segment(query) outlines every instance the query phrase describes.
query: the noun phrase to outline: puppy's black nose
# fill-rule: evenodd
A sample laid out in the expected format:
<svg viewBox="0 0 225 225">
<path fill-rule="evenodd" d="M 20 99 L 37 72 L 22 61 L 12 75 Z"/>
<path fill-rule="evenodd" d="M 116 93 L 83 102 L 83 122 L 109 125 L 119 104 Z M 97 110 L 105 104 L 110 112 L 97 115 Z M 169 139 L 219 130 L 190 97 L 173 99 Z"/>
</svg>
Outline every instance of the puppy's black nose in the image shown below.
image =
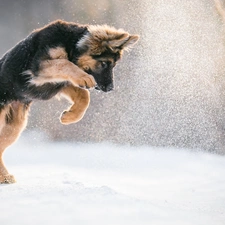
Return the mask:
<svg viewBox="0 0 225 225">
<path fill-rule="evenodd" d="M 114 89 L 114 88 L 113 84 L 110 84 L 106 85 L 99 85 L 95 87 L 95 89 L 105 91 L 103 92 L 108 92 Z"/>
<path fill-rule="evenodd" d="M 109 91 L 113 90 L 114 86 L 113 88 L 113 84 L 108 84 L 110 85 L 102 86 L 104 85 L 101 86 L 101 90 L 105 92 L 109 92 Z"/>
</svg>

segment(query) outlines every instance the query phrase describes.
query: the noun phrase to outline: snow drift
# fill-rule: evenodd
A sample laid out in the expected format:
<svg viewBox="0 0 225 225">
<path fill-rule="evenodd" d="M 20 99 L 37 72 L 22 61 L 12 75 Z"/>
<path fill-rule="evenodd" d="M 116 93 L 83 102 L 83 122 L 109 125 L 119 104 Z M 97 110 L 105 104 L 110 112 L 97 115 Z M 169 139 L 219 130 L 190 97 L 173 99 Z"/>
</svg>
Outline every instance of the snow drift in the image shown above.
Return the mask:
<svg viewBox="0 0 225 225">
<path fill-rule="evenodd" d="M 176 225 L 224 225 L 225 217 L 225 181 L 224 177 L 225 171 L 225 157 L 197 151 L 188 151 L 184 149 L 169 149 L 146 147 L 119 146 L 108 143 L 98 144 L 58 143 L 46 142 L 32 134 L 36 139 L 23 135 L 20 141 L 11 147 L 5 154 L 5 160 L 11 173 L 17 178 L 17 183 L 12 185 L 0 185 L 0 224 L 4 225 L 19 224 L 52 224 L 56 225 L 60 224 L 73 224 L 141 225 L 163 225 L 167 224 Z"/>
</svg>

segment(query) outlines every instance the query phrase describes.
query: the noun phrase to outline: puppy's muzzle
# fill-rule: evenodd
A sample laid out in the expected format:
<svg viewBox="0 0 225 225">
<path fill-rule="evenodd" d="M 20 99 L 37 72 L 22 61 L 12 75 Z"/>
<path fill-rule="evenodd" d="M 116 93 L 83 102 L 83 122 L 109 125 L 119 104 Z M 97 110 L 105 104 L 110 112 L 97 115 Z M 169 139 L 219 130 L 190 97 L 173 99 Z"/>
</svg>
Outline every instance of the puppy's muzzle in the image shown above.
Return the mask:
<svg viewBox="0 0 225 225">
<path fill-rule="evenodd" d="M 113 84 L 109 84 L 107 85 L 98 85 L 94 88 L 97 90 L 102 90 L 104 92 L 108 92 L 113 90 L 114 89 L 114 85 Z"/>
</svg>

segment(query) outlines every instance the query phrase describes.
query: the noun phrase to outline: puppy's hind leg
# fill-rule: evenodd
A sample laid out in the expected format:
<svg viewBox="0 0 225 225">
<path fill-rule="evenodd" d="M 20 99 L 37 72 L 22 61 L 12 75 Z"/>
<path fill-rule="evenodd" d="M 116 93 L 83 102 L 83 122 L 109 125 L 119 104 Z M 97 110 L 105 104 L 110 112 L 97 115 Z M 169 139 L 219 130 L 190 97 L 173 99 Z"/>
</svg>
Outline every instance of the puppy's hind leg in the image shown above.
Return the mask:
<svg viewBox="0 0 225 225">
<path fill-rule="evenodd" d="M 0 121 L 1 125 L 0 136 L 0 184 L 3 183 L 14 183 L 16 182 L 14 177 L 8 173 L 3 161 L 3 153 L 7 147 L 14 143 L 18 138 L 20 134 L 23 130 L 25 127 L 27 123 L 27 118 L 29 106 L 28 104 L 24 104 L 19 102 L 14 102 L 9 105 L 5 106 L 0 112 Z"/>
<path fill-rule="evenodd" d="M 83 117 L 89 105 L 90 101 L 90 94 L 88 90 L 76 87 L 72 86 L 74 85 L 69 85 L 62 90 L 61 94 L 70 101 L 72 102 L 72 106 L 67 110 L 62 113 L 60 119 L 61 123 L 66 125 L 68 124 L 75 123 L 81 120 Z"/>
</svg>

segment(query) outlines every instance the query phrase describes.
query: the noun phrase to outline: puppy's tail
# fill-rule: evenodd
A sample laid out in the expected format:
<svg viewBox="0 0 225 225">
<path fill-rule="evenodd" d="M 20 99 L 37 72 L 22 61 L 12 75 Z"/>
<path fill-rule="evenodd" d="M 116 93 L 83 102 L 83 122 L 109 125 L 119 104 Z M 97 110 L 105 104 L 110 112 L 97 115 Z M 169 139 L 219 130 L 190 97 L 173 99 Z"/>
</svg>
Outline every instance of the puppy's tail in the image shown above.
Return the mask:
<svg viewBox="0 0 225 225">
<path fill-rule="evenodd" d="M 216 8 L 219 14 L 222 18 L 225 23 L 225 10 L 224 5 L 222 1 L 223 0 L 214 0 Z"/>
</svg>

